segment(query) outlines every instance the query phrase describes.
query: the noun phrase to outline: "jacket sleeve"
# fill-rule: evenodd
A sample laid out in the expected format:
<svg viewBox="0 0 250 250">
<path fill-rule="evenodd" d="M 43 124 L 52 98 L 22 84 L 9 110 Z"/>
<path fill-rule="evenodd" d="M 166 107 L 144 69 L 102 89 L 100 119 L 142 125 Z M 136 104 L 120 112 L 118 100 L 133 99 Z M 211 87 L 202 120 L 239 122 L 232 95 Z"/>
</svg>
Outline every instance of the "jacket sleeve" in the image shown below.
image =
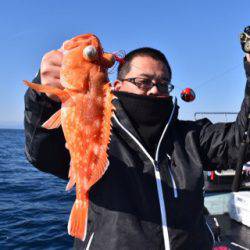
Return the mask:
<svg viewBox="0 0 250 250">
<path fill-rule="evenodd" d="M 236 121 L 231 123 L 220 123 L 212 124 L 208 119 L 204 119 L 201 127 L 200 134 L 200 142 L 204 166 L 204 170 L 212 170 L 221 169 L 236 168 L 238 157 L 239 148 L 244 134 L 245 130 L 249 128 L 250 124 L 247 123 L 248 117 L 250 113 L 250 64 L 245 59 L 244 63 L 247 79 L 245 91 L 245 96 L 242 104 L 241 109 L 237 116 Z M 250 146 L 248 145 L 245 159 L 248 161 L 250 160 Z"/>
<path fill-rule="evenodd" d="M 57 129 L 48 130 L 41 127 L 44 122 L 60 108 L 61 104 L 54 101 L 49 98 L 44 94 L 40 94 L 29 88 L 25 94 L 24 129 L 25 127 L 25 153 L 28 160 L 31 164 L 40 170 L 46 172 L 50 173 L 64 179 L 68 178 L 69 163 L 70 159 L 68 150 L 65 147 L 65 139 L 61 127 Z M 38 73 L 37 77 L 32 81 L 40 84 L 40 74 Z"/>
</svg>

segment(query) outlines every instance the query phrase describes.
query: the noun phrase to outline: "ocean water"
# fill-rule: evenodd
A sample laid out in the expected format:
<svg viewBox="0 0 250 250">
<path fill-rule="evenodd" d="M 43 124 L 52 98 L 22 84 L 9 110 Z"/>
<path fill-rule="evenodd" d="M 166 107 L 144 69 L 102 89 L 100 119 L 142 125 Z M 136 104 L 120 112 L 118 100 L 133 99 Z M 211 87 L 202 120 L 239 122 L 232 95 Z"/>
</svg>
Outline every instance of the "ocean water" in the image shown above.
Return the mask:
<svg viewBox="0 0 250 250">
<path fill-rule="evenodd" d="M 49 174 L 44 173 L 37 170 L 30 164 L 27 161 L 24 154 L 24 130 L 16 130 L 0 129 L 0 249 L 72 249 L 74 239 L 67 235 L 67 223 L 71 208 L 74 201 L 74 193 L 69 193 L 65 191 L 66 181 L 60 179 Z"/>
</svg>

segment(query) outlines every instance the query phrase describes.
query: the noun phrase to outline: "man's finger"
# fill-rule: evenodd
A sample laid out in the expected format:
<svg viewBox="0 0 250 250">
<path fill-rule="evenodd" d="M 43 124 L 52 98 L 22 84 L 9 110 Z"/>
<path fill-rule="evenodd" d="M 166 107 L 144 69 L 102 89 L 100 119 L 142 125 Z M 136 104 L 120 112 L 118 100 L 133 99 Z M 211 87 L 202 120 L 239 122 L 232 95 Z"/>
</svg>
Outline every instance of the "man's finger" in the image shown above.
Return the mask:
<svg viewBox="0 0 250 250">
<path fill-rule="evenodd" d="M 61 84 L 60 79 L 57 79 L 53 77 L 47 77 L 45 81 L 44 80 L 43 85 L 48 85 L 62 89 L 64 89 L 64 88 Z"/>
<path fill-rule="evenodd" d="M 60 78 L 60 71 L 61 67 L 60 66 L 56 66 L 47 64 L 45 64 L 41 66 L 41 76 L 44 77 L 51 76 L 55 77 Z"/>
<path fill-rule="evenodd" d="M 246 57 L 247 60 L 250 64 L 250 54 L 248 53 L 247 52 Z"/>
<path fill-rule="evenodd" d="M 41 65 L 46 64 L 56 66 L 61 66 L 62 62 L 63 56 L 62 52 L 61 52 L 57 50 L 52 50 L 54 51 L 51 51 L 47 53 L 43 56 Z"/>
</svg>

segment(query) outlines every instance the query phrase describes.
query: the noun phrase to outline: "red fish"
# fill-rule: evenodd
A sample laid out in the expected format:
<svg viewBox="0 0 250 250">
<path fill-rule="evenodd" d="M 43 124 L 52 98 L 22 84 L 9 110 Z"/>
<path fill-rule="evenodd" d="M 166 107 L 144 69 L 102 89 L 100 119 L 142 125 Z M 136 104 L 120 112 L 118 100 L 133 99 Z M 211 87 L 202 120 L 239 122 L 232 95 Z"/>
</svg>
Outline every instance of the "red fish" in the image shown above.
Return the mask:
<svg viewBox="0 0 250 250">
<path fill-rule="evenodd" d="M 111 119 L 114 109 L 112 102 L 114 96 L 111 92 L 111 87 L 108 81 L 108 76 L 107 69 L 113 66 L 115 60 L 112 54 L 104 53 L 100 42 L 98 38 L 92 34 L 85 35 L 80 35 L 64 43 L 62 47 L 63 58 L 60 76 L 61 83 L 64 88 L 63 90 L 47 85 L 40 85 L 24 81 L 26 85 L 34 89 L 39 92 L 48 93 L 58 96 L 62 103 L 61 109 L 54 114 L 50 119 L 43 124 L 43 127 L 50 129 L 56 128 L 62 125 L 67 147 L 71 156 L 69 175 L 70 180 L 66 188 L 67 191 L 76 185 L 76 199 L 71 212 L 68 224 L 68 230 L 69 234 L 82 240 L 85 240 L 87 223 L 89 201 L 88 194 L 89 189 L 93 185 L 102 177 L 106 170 L 108 165 L 108 160 L 107 151 L 110 140 L 111 128 Z"/>
</svg>

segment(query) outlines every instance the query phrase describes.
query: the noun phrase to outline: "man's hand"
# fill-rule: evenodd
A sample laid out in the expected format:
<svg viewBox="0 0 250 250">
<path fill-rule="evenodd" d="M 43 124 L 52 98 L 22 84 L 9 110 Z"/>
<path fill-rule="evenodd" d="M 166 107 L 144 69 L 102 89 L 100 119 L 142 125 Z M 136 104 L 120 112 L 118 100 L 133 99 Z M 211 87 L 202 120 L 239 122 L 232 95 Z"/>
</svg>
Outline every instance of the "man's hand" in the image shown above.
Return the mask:
<svg viewBox="0 0 250 250">
<path fill-rule="evenodd" d="M 48 85 L 63 89 L 63 86 L 61 85 L 60 78 L 60 72 L 63 56 L 62 52 L 61 52 L 57 50 L 53 50 L 45 54 L 42 59 L 40 72 L 41 80 L 41 84 L 44 85 Z M 59 98 L 54 95 L 48 94 L 46 95 L 52 99 L 52 100 L 57 101 L 59 102 Z"/>
<path fill-rule="evenodd" d="M 248 53 L 246 53 L 246 58 L 249 63 L 250 63 L 250 54 Z"/>
</svg>

